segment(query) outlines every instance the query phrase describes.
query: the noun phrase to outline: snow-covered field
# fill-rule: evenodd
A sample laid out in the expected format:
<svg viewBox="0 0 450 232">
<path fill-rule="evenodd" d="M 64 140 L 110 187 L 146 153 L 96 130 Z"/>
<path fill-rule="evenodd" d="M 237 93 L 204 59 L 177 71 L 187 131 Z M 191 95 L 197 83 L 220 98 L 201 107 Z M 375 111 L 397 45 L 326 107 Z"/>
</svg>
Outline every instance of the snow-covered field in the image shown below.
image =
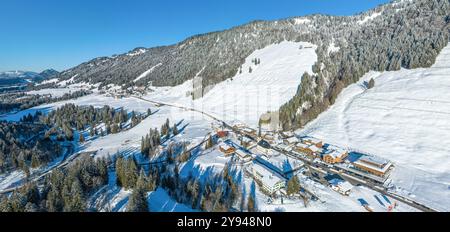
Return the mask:
<svg viewBox="0 0 450 232">
<path fill-rule="evenodd" d="M 148 204 L 151 212 L 192 212 L 196 211 L 189 207 L 184 204 L 182 204 L 178 203 L 171 198 L 164 189 L 161 188 L 157 188 L 156 191 L 150 192 L 148 195 Z"/>
<path fill-rule="evenodd" d="M 320 199 L 316 201 L 308 200 L 306 207 L 303 200 L 298 198 L 294 199 L 283 198 L 283 205 L 280 198 L 276 199 L 271 203 L 268 203 L 268 196 L 265 195 L 260 191 L 258 186 L 254 184 L 252 179 L 248 178 L 244 178 L 245 190 L 246 194 L 254 194 L 256 197 L 256 204 L 259 211 L 266 212 L 350 212 L 367 212 L 359 200 L 361 199 L 368 203 L 371 209 L 375 212 L 388 212 L 388 207 L 395 202 L 397 203 L 397 207 L 391 211 L 396 212 L 414 212 L 418 210 L 400 202 L 396 201 L 389 197 L 386 198 L 390 201 L 387 201 L 377 192 L 362 186 L 354 186 L 349 196 L 345 196 L 320 183 L 314 181 L 300 174 L 298 174 L 299 179 L 302 186 L 315 194 Z"/>
<path fill-rule="evenodd" d="M 27 92 L 27 94 L 36 95 L 36 94 L 43 95 L 51 94 L 53 98 L 54 97 L 60 97 L 67 93 L 75 92 L 76 91 L 80 89 L 70 88 L 51 88 L 49 89 L 44 89 L 31 91 Z"/>
<path fill-rule="evenodd" d="M 47 104 L 38 106 L 25 110 L 17 112 L 10 114 L 0 116 L 0 120 L 16 121 L 20 121 L 23 116 L 30 114 L 35 115 L 36 111 L 40 111 L 46 113 L 59 107 L 63 106 L 64 104 L 71 103 L 79 105 L 91 105 L 95 107 L 102 107 L 106 105 L 117 108 L 123 107 L 129 110 L 134 110 L 137 112 L 146 112 L 147 109 L 152 106 L 152 105 L 147 102 L 133 98 L 129 98 L 117 99 L 96 93 L 75 99 Z M 43 89 L 42 92 L 46 92 Z"/>
<path fill-rule="evenodd" d="M 203 116 L 202 114 L 190 111 L 185 111 L 180 109 L 167 107 L 162 107 L 158 109 L 154 108 L 149 102 L 145 104 L 153 110 L 160 110 L 144 120 L 136 126 L 126 131 L 116 134 L 111 134 L 86 143 L 84 147 L 83 151 L 97 151 L 97 157 L 118 153 L 136 154 L 140 153 L 141 138 L 147 134 L 151 128 L 159 128 L 163 125 L 168 117 L 172 127 L 173 123 L 180 123 L 179 127 L 180 133 L 177 137 L 172 140 L 177 141 L 183 140 L 188 141 L 192 144 L 196 144 L 202 141 L 204 138 L 211 130 L 210 124 L 211 120 Z M 185 128 L 181 130 L 184 126 Z"/>
<path fill-rule="evenodd" d="M 238 73 L 232 78 L 218 84 L 202 98 L 192 101 L 191 98 L 186 96 L 187 92 L 192 91 L 192 81 L 188 81 L 181 85 L 174 87 L 155 88 L 155 92 L 148 94 L 145 98 L 159 101 L 183 104 L 215 115 L 221 119 L 230 122 L 242 122 L 254 127 L 256 127 L 260 116 L 268 111 L 274 111 L 278 110 L 280 106 L 288 101 L 294 96 L 301 81 L 301 76 L 306 72 L 312 73 L 312 65 L 316 62 L 317 58 L 315 51 L 316 46 L 309 43 L 299 42 L 289 42 L 285 41 L 279 44 L 275 44 L 256 51 L 246 58 L 245 64 L 242 67 L 242 73 Z M 256 65 L 251 61 L 256 58 L 260 60 L 260 64 Z M 252 72 L 248 72 L 251 66 Z M 201 72 L 197 75 L 201 78 Z"/>
<path fill-rule="evenodd" d="M 430 68 L 426 68 L 378 73 L 373 71 L 365 75 L 359 82 L 348 87 L 342 92 L 333 106 L 298 133 L 307 134 L 322 139 L 327 142 L 362 151 L 392 160 L 397 165 L 392 175 L 393 183 L 399 187 L 396 191 L 410 198 L 426 204 L 436 209 L 446 211 L 450 211 L 450 146 L 450 72 L 450 45 L 439 54 L 435 64 Z M 369 80 L 373 77 L 376 83 L 374 89 L 367 89 L 362 82 Z"/>
</svg>

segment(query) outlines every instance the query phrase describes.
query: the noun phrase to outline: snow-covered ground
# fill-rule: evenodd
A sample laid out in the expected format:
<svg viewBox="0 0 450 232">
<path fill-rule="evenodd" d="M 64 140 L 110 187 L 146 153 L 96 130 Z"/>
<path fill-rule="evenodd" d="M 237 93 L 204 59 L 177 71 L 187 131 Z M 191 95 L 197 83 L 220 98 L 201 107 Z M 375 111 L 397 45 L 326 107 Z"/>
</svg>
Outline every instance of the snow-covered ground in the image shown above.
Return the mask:
<svg viewBox="0 0 450 232">
<path fill-rule="evenodd" d="M 272 199 L 273 203 L 268 203 L 268 196 L 264 195 L 259 189 L 259 186 L 255 185 L 252 179 L 248 177 L 244 178 L 245 192 L 256 196 L 256 204 L 259 211 L 266 212 L 272 212 L 276 211 L 281 212 L 367 212 L 360 202 L 361 199 L 368 203 L 371 209 L 376 212 L 388 212 L 388 206 L 397 203 L 397 206 L 391 211 L 396 212 L 415 212 L 417 210 L 407 205 L 397 201 L 387 196 L 388 202 L 377 192 L 362 186 L 354 186 L 349 196 L 345 196 L 320 183 L 314 181 L 301 174 L 298 174 L 301 186 L 314 193 L 319 199 L 316 201 L 308 200 L 306 207 L 303 200 L 298 198 L 291 199 L 285 198 L 283 200 L 283 204 L 281 204 L 281 199 Z"/>
<path fill-rule="evenodd" d="M 117 99 L 96 93 L 75 99 L 47 104 L 42 105 L 38 106 L 25 110 L 17 112 L 10 114 L 0 116 L 0 120 L 19 121 L 24 115 L 28 115 L 29 113 L 33 115 L 38 111 L 45 113 L 55 109 L 64 105 L 68 103 L 73 103 L 79 105 L 91 105 L 95 107 L 102 107 L 106 105 L 117 108 L 123 107 L 129 110 L 134 110 L 137 112 L 146 112 L 147 109 L 152 106 L 152 105 L 147 102 L 133 98 L 129 98 Z M 46 90 L 42 90 L 43 92 Z"/>
<path fill-rule="evenodd" d="M 171 198 L 164 189 L 161 188 L 157 188 L 156 191 L 150 192 L 148 195 L 148 204 L 151 212 L 192 212 L 196 211 L 189 207 L 184 204 L 182 204 L 178 203 Z"/>
<path fill-rule="evenodd" d="M 439 210 L 450 211 L 450 146 L 450 90 L 450 45 L 439 54 L 435 64 L 430 68 L 384 72 L 371 72 L 365 75 L 359 82 L 348 87 L 339 96 L 334 105 L 298 133 L 311 135 L 330 143 L 376 155 L 393 161 L 396 166 L 391 176 L 394 184 L 399 187 L 397 191 L 403 195 Z M 376 83 L 374 88 L 368 90 L 362 82 L 369 80 L 373 77 Z"/>
<path fill-rule="evenodd" d="M 260 116 L 268 111 L 274 111 L 278 110 L 280 106 L 288 101 L 294 96 L 301 81 L 301 76 L 306 72 L 312 73 L 312 65 L 316 62 L 317 58 L 315 51 L 316 46 L 309 43 L 299 42 L 289 42 L 285 41 L 278 44 L 274 44 L 260 50 L 256 51 L 246 58 L 245 62 L 242 66 L 242 73 L 237 73 L 234 77 L 216 85 L 202 98 L 193 101 L 187 93 L 193 90 L 192 81 L 188 81 L 182 85 L 171 87 L 156 88 L 154 92 L 148 94 L 145 98 L 153 100 L 157 100 L 165 102 L 176 103 L 188 106 L 216 115 L 220 119 L 230 122 L 242 122 L 254 127 L 256 127 Z M 260 64 L 256 65 L 251 61 L 256 58 L 260 60 Z M 197 75 L 201 78 L 201 72 Z M 250 67 L 252 70 L 251 74 L 249 71 Z"/>
<path fill-rule="evenodd" d="M 180 167 L 180 177 L 187 177 L 191 175 L 195 177 L 201 181 L 204 181 L 211 176 L 216 174 L 220 174 L 223 170 L 227 162 L 229 162 L 231 158 L 229 157 L 225 157 L 223 153 L 219 151 L 217 147 L 211 150 L 204 151 L 196 157 L 190 160 L 184 164 Z"/>
<path fill-rule="evenodd" d="M 51 88 L 49 89 L 45 89 L 30 91 L 27 92 L 27 94 L 35 95 L 37 94 L 42 95 L 51 94 L 53 98 L 54 97 L 60 97 L 67 93 L 75 92 L 79 90 L 80 89 L 74 88 Z"/>
<path fill-rule="evenodd" d="M 163 125 L 168 117 L 172 127 L 174 123 L 181 123 L 178 127 L 181 133 L 175 137 L 172 141 L 188 141 L 192 144 L 196 144 L 202 141 L 206 135 L 211 131 L 210 123 L 213 122 L 209 119 L 204 117 L 202 114 L 190 111 L 185 111 L 180 109 L 168 107 L 162 107 L 158 109 L 154 108 L 150 103 L 144 103 L 153 110 L 157 110 L 157 112 L 144 120 L 136 126 L 126 131 L 116 134 L 111 134 L 86 143 L 83 151 L 97 151 L 97 157 L 104 156 L 110 154 L 114 154 L 118 152 L 127 154 L 128 155 L 140 153 L 141 138 L 147 134 L 151 128 L 159 128 Z"/>
<path fill-rule="evenodd" d="M 357 23 L 361 25 L 376 18 L 381 15 L 382 15 L 382 12 L 375 12 L 371 14 L 372 15 L 367 16 L 363 19 L 357 22 Z"/>
</svg>

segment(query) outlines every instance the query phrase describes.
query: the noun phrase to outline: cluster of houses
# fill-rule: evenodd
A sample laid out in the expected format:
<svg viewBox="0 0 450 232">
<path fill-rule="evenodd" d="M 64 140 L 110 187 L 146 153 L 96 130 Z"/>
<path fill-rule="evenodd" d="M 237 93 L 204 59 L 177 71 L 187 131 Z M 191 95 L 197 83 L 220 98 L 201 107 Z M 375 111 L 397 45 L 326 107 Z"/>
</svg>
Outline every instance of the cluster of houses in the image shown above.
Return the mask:
<svg viewBox="0 0 450 232">
<path fill-rule="evenodd" d="M 226 157 L 234 156 L 238 158 L 242 163 L 246 163 L 252 160 L 253 157 L 251 155 L 246 149 L 245 146 L 239 145 L 237 142 L 230 138 L 231 133 L 232 132 L 223 130 L 218 130 L 215 135 L 218 139 L 219 143 L 219 149 L 224 155 Z"/>
<path fill-rule="evenodd" d="M 230 131 L 226 131 L 218 129 L 214 135 L 218 140 L 218 150 L 226 157 L 230 157 L 232 156 L 244 164 L 248 174 L 249 174 L 267 195 L 272 195 L 285 188 L 287 180 L 287 174 L 302 167 L 304 163 L 299 160 L 288 158 L 280 153 L 275 152 L 271 149 L 271 145 L 266 141 L 262 139 L 257 142 L 245 135 L 237 135 Z M 253 131 L 248 130 L 248 133 L 255 133 Z"/>
<path fill-rule="evenodd" d="M 309 137 L 303 137 L 299 138 L 293 135 L 289 134 L 282 134 L 285 136 L 283 140 L 283 144 L 278 146 L 280 148 L 287 151 L 300 155 L 304 156 L 312 160 L 319 159 L 326 163 L 330 164 L 334 164 L 343 162 L 348 155 L 347 151 L 343 149 L 329 145 L 324 146 L 324 143 L 320 140 L 315 138 Z"/>
<path fill-rule="evenodd" d="M 390 161 L 373 155 L 361 154 L 349 158 L 350 153 L 346 150 L 329 144 L 324 144 L 322 140 L 310 137 L 297 137 L 291 132 L 284 132 L 280 134 L 283 136 L 283 143 L 276 146 L 280 149 L 290 152 L 299 156 L 305 157 L 312 161 L 316 161 L 319 160 L 329 165 L 335 166 L 345 170 L 352 174 L 368 178 L 380 183 L 384 183 L 393 167 L 393 163 Z"/>
<path fill-rule="evenodd" d="M 233 128 L 243 132 L 238 135 L 230 131 L 226 131 L 222 129 L 216 129 L 216 137 L 219 138 L 219 150 L 224 156 L 228 157 L 232 156 L 245 165 L 247 171 L 261 187 L 266 194 L 272 195 L 278 191 L 282 192 L 286 185 L 289 175 L 302 168 L 303 164 L 302 159 L 297 159 L 283 155 L 279 151 L 287 152 L 296 156 L 315 162 L 320 162 L 338 170 L 344 171 L 348 174 L 365 177 L 380 183 L 384 183 L 393 167 L 392 162 L 375 156 L 363 154 L 355 155 L 342 148 L 325 143 L 318 139 L 311 137 L 298 137 L 292 132 L 281 132 L 279 133 L 267 131 L 262 134 L 256 130 L 240 125 L 235 125 Z M 333 174 L 324 177 L 332 189 L 344 195 L 348 195 L 353 186 L 338 175 Z"/>
</svg>

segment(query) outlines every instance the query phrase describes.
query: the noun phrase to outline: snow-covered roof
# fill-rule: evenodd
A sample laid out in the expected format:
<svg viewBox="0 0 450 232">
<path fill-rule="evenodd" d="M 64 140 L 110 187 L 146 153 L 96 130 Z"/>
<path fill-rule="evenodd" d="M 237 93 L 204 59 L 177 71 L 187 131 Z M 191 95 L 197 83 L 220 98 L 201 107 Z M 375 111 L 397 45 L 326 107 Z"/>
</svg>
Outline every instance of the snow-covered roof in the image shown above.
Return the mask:
<svg viewBox="0 0 450 232">
<path fill-rule="evenodd" d="M 299 148 L 309 148 L 310 146 L 310 145 L 302 143 L 297 143 L 295 146 Z"/>
<path fill-rule="evenodd" d="M 365 155 L 359 158 L 359 160 L 363 162 L 370 163 L 381 166 L 385 165 L 389 163 L 389 160 L 384 159 L 380 157 Z"/>
<path fill-rule="evenodd" d="M 325 154 L 326 155 L 328 155 L 334 158 L 338 158 L 342 156 L 345 152 L 337 150 L 331 150 L 331 151 Z"/>
<path fill-rule="evenodd" d="M 264 148 L 269 149 L 270 149 L 271 146 L 270 145 L 267 141 L 263 140 L 260 140 L 257 145 Z"/>
<path fill-rule="evenodd" d="M 302 141 L 306 141 L 316 144 L 323 142 L 319 139 L 318 139 L 311 137 L 306 137 L 302 138 Z"/>
<path fill-rule="evenodd" d="M 227 144 L 223 142 L 221 142 L 219 146 L 221 149 L 225 150 L 232 149 L 232 147 Z"/>
<path fill-rule="evenodd" d="M 369 169 L 370 169 L 384 173 L 393 165 L 390 161 L 382 166 L 382 167 L 375 165 L 370 164 L 372 163 L 369 163 L 365 162 L 360 160 L 362 159 L 359 159 L 352 164 L 354 164 L 365 167 Z"/>
<path fill-rule="evenodd" d="M 291 144 L 294 143 L 299 142 L 299 140 L 295 137 L 289 137 L 291 138 L 287 138 L 286 141 Z"/>
<path fill-rule="evenodd" d="M 253 162 L 252 169 L 257 172 L 260 176 L 263 183 L 269 186 L 273 186 L 281 181 L 284 181 L 284 179 L 276 173 L 268 169 L 256 162 Z"/>
<path fill-rule="evenodd" d="M 240 149 L 237 149 L 235 153 L 239 156 L 243 158 L 248 157 L 246 156 L 250 156 L 250 154 Z"/>
<path fill-rule="evenodd" d="M 285 131 L 283 132 L 282 132 L 284 136 L 289 137 L 293 137 L 295 134 L 291 131 Z"/>
<path fill-rule="evenodd" d="M 243 136 L 242 141 L 246 143 L 250 143 L 252 140 L 249 138 L 245 136 Z"/>
<path fill-rule="evenodd" d="M 328 181 L 331 185 L 339 188 L 342 192 L 346 192 L 351 190 L 354 187 L 350 183 L 342 179 L 338 178 L 335 178 Z"/>
<path fill-rule="evenodd" d="M 315 145 L 310 145 L 308 148 L 312 150 L 313 152 L 317 153 L 321 153 L 322 151 L 323 150 Z"/>
</svg>

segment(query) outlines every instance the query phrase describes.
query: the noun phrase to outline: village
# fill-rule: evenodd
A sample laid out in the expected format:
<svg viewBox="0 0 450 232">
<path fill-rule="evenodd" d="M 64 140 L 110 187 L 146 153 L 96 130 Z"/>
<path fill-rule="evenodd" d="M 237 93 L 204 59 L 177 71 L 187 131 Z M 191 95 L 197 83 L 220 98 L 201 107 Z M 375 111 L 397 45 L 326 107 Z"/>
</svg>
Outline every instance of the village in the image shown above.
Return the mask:
<svg viewBox="0 0 450 232">
<path fill-rule="evenodd" d="M 391 161 L 363 151 L 338 146 L 307 135 L 300 135 L 290 131 L 285 131 L 280 128 L 277 112 L 269 112 L 260 116 L 258 128 L 254 128 L 242 123 L 229 124 L 204 112 L 200 112 L 214 119 L 215 123 L 211 124 L 213 131 L 212 138 L 214 142 L 213 149 L 215 154 L 231 159 L 234 164 L 242 167 L 247 177 L 252 180 L 259 186 L 259 190 L 267 197 L 267 203 L 282 204 L 288 199 L 296 198 L 304 201 L 306 206 L 308 201 L 320 201 L 320 197 L 300 181 L 294 194 L 288 189 L 295 176 L 300 175 L 332 190 L 344 197 L 349 197 L 355 186 L 364 186 L 379 194 L 372 196 L 389 211 L 394 210 L 397 205 L 397 201 L 389 201 L 388 196 L 405 204 L 405 200 L 389 193 L 389 189 L 393 188 L 390 177 L 395 164 Z M 108 92 L 117 98 L 128 96 L 126 91 L 113 89 Z M 366 200 L 362 198 L 357 199 L 365 210 L 372 212 L 372 208 Z M 194 108 L 175 106 L 186 110 L 199 111 Z M 134 97 L 144 100 L 140 95 L 134 95 Z M 158 103 L 165 105 L 169 103 Z M 155 104 L 159 102 L 151 102 Z"/>
<path fill-rule="evenodd" d="M 231 128 L 213 124 L 215 134 L 212 136 L 217 148 L 223 156 L 230 157 L 234 163 L 243 167 L 247 176 L 253 180 L 267 197 L 268 204 L 274 201 L 283 203 L 283 199 L 295 197 L 307 201 L 320 199 L 314 193 L 306 188 L 302 183 L 298 183 L 300 188 L 293 195 L 288 186 L 293 177 L 300 173 L 321 184 L 328 187 L 345 197 L 349 196 L 354 186 L 358 186 L 362 184 L 382 193 L 386 193 L 389 186 L 389 176 L 395 165 L 390 161 L 373 155 L 352 151 L 324 142 L 319 139 L 307 136 L 299 136 L 291 131 L 272 131 L 259 129 L 259 131 L 242 124 L 236 124 Z M 366 210 L 372 212 L 371 208 L 364 199 L 358 199 Z M 388 202 L 388 212 L 396 207 L 397 202 Z M 376 199 L 382 198 L 387 199 L 386 195 L 382 194 Z"/>
</svg>

